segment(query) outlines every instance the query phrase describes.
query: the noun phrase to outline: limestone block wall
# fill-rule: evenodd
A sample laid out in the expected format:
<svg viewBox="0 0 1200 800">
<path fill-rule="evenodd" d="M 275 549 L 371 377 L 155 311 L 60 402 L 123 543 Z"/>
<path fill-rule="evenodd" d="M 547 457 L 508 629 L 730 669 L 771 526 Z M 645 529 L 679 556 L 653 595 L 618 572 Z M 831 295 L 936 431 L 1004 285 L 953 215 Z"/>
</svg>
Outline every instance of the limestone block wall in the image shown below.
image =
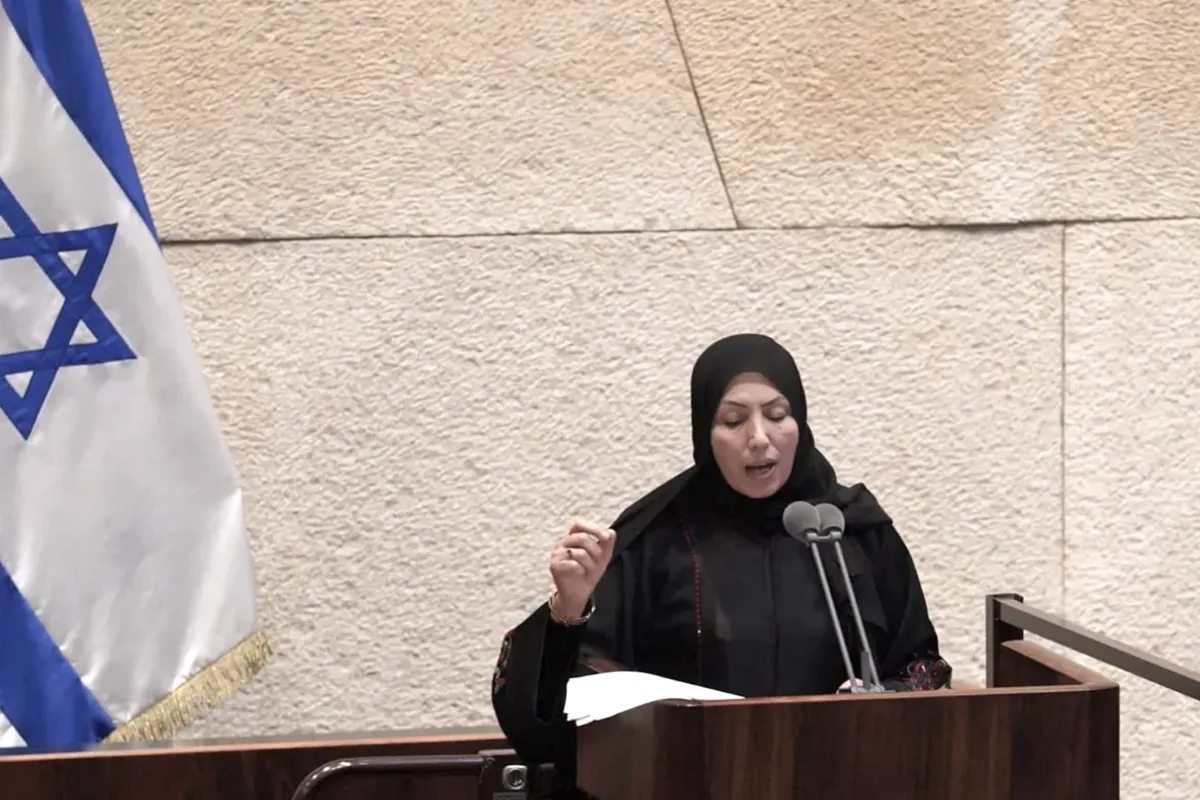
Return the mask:
<svg viewBox="0 0 1200 800">
<path fill-rule="evenodd" d="M 436 0 L 216 0 L 212 2 L 85 0 L 227 435 L 243 475 L 265 623 L 280 653 L 259 680 L 187 731 L 188 736 L 489 723 L 488 683 L 500 634 L 546 596 L 545 554 L 571 514 L 605 519 L 689 460 L 687 379 L 692 360 L 712 337 L 749 328 L 773 333 L 796 353 L 809 388 L 813 430 L 845 481 L 866 480 L 898 520 L 921 570 L 947 652 L 965 678 L 982 679 L 983 594 L 1002 590 L 1185 664 L 1199 661 L 1200 500 L 1200 15 L 1189 0 L 808 0 L 609 0 L 603 3 Z M 1194 798 L 1200 793 L 1200 708 L 1122 674 L 1125 798 Z"/>
</svg>

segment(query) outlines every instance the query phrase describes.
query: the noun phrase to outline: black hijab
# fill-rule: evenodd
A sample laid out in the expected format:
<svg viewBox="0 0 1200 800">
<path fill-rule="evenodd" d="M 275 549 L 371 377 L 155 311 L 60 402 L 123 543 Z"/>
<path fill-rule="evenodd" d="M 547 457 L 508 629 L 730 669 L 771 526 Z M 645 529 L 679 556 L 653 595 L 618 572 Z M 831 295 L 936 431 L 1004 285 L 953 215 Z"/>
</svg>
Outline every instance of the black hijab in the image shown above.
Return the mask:
<svg viewBox="0 0 1200 800">
<path fill-rule="evenodd" d="M 691 409 L 694 464 L 634 503 L 613 523 L 618 535 L 614 556 L 629 546 L 641 532 L 681 494 L 712 504 L 722 516 L 763 532 L 782 531 L 782 512 L 790 502 L 801 500 L 815 504 L 830 503 L 841 509 L 846 519 L 846 535 L 853 536 L 856 530 L 892 522 L 863 484 L 846 487 L 838 483 L 835 470 L 817 448 L 807 418 L 807 404 L 801 376 L 792 355 L 772 338 L 761 334 L 735 334 L 712 343 L 697 359 L 691 375 Z M 733 490 L 723 478 L 713 458 L 710 439 L 716 411 L 732 379 L 743 373 L 759 373 L 774 385 L 787 400 L 801 432 L 792 471 L 786 484 L 772 497 L 755 500 Z"/>
</svg>

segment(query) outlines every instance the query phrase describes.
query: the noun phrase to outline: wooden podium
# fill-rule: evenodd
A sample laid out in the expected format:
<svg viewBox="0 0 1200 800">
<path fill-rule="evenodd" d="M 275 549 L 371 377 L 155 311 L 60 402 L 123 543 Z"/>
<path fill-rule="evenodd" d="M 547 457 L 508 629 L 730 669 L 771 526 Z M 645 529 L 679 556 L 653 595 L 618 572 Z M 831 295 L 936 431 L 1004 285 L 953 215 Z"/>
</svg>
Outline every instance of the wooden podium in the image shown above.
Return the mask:
<svg viewBox="0 0 1200 800">
<path fill-rule="evenodd" d="M 1117 684 L 1031 642 L 1001 642 L 993 688 L 961 688 L 948 691 L 705 702 L 660 702 L 579 728 L 576 783 L 583 792 L 599 800 L 840 800 L 1118 800 L 1119 712 Z"/>
</svg>

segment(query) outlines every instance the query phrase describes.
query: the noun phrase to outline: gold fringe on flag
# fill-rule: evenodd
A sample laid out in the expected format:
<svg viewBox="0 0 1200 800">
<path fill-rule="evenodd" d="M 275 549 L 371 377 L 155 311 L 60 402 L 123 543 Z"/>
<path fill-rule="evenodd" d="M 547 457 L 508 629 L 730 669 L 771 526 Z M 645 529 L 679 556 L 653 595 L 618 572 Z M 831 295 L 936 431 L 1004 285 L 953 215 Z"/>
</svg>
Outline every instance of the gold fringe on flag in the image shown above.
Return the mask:
<svg viewBox="0 0 1200 800">
<path fill-rule="evenodd" d="M 104 740 L 108 742 L 125 742 L 148 741 L 168 738 L 190 725 L 202 712 L 212 709 L 225 698 L 253 679 L 273 654 L 273 649 L 265 634 L 260 631 L 249 636 L 228 652 L 204 668 L 172 692 L 117 729 Z"/>
</svg>

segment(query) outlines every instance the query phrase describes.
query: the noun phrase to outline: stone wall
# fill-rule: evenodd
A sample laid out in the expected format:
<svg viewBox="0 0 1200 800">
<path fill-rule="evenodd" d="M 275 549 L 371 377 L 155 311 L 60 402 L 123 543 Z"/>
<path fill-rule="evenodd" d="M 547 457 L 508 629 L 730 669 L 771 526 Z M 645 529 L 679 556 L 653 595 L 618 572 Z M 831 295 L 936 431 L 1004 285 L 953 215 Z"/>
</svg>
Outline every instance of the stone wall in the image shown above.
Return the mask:
<svg viewBox="0 0 1200 800">
<path fill-rule="evenodd" d="M 602 520 L 689 461 L 687 378 L 694 356 L 715 336 L 749 328 L 773 333 L 795 352 L 807 380 L 815 435 L 846 481 L 866 480 L 897 519 L 918 563 L 949 655 L 966 678 L 982 679 L 983 594 L 1017 590 L 1038 606 L 1183 663 L 1200 661 L 1200 549 L 1200 354 L 1200 15 L 1188 0 L 809 0 L 609 0 L 605 2 L 258 0 L 88 2 L 88 9 L 244 485 L 265 623 L 280 653 L 258 681 L 188 731 L 191 736 L 490 722 L 488 684 L 500 635 L 546 595 L 548 548 L 574 513 Z M 1195 798 L 1200 774 L 1199 707 L 1119 673 L 1122 683 L 1125 798 Z"/>
</svg>

